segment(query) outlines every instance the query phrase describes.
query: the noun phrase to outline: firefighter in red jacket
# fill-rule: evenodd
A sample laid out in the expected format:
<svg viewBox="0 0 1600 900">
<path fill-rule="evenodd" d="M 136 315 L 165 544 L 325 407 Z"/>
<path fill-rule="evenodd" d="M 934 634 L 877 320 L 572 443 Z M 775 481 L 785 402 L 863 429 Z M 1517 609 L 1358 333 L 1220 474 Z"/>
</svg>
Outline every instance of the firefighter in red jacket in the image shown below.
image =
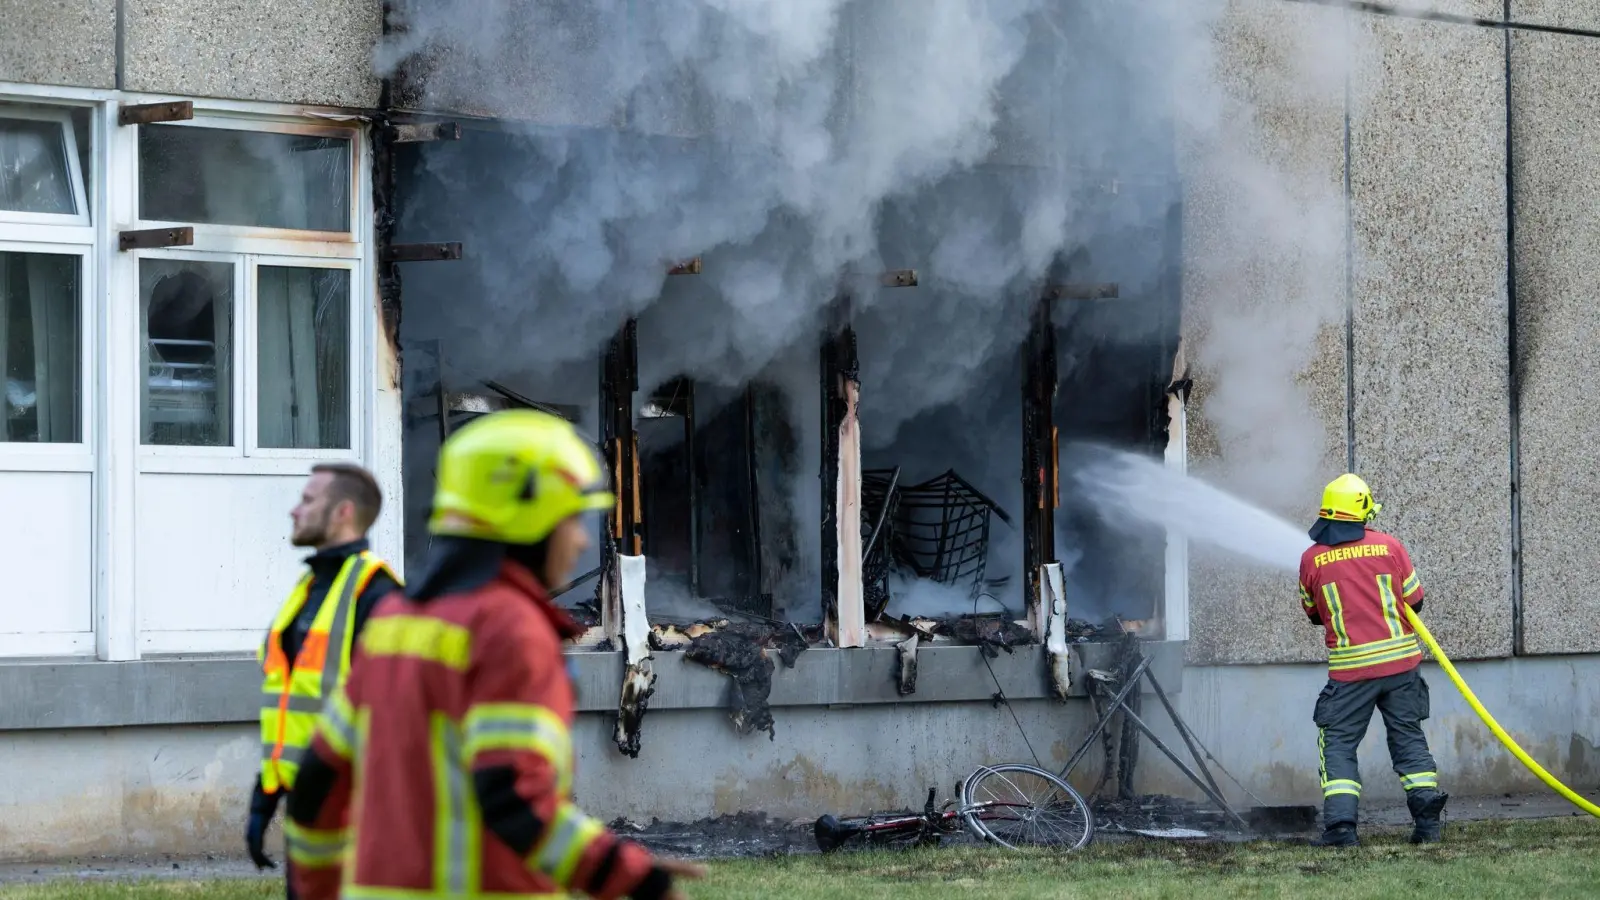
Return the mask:
<svg viewBox="0 0 1600 900">
<path fill-rule="evenodd" d="M 1318 519 L 1308 533 L 1314 544 L 1303 553 L 1298 574 L 1303 608 L 1312 622 L 1324 627 L 1329 660 L 1329 680 L 1316 701 L 1313 717 L 1318 728 L 1324 808 L 1324 831 L 1319 845 L 1350 846 L 1358 844 L 1356 826 L 1361 784 L 1356 752 L 1376 708 L 1383 717 L 1391 762 L 1405 792 L 1414 824 L 1412 843 L 1436 843 L 1441 837 L 1440 817 L 1449 796 L 1438 789 L 1438 773 L 1421 726 L 1430 713 L 1429 689 L 1419 669 L 1423 653 L 1399 603 L 1420 611 L 1424 593 L 1408 552 L 1397 538 L 1367 526 L 1380 510 L 1367 484 L 1355 474 L 1344 474 L 1326 486 Z"/>
<path fill-rule="evenodd" d="M 430 530 L 434 539 L 422 578 L 382 602 L 367 625 L 347 681 L 326 706 L 290 799 L 285 833 L 300 895 L 307 900 L 502 896 L 564 896 L 573 891 L 599 898 L 674 898 L 674 877 L 699 877 L 698 866 L 653 858 L 643 847 L 616 836 L 572 804 L 574 696 L 560 644 L 580 630 L 550 599 L 544 585 L 565 583 L 588 541 L 582 514 L 611 507 L 598 457 L 566 421 L 538 412 L 519 409 L 485 416 L 454 432 L 441 450 Z"/>
</svg>

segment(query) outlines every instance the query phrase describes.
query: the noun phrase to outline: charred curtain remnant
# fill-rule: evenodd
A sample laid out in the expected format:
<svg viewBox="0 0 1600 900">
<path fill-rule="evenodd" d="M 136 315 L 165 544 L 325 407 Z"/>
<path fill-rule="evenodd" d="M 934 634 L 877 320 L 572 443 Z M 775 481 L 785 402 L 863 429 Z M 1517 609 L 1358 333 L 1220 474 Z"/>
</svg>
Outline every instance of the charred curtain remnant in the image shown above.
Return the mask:
<svg viewBox="0 0 1600 900">
<path fill-rule="evenodd" d="M 827 631 L 838 647 L 859 647 L 865 643 L 861 557 L 860 482 L 860 434 L 857 414 L 860 386 L 860 371 L 855 330 L 851 323 L 851 298 L 843 296 L 833 308 L 833 318 L 821 352 L 822 430 L 821 500 L 821 559 L 823 616 Z"/>
<path fill-rule="evenodd" d="M 765 652 L 770 645 L 777 650 L 786 668 L 793 668 L 798 655 L 806 649 L 807 641 L 792 626 L 776 624 L 766 625 L 730 623 L 725 620 L 691 627 L 687 635 L 689 642 L 685 655 L 686 660 L 702 664 L 730 677 L 729 696 L 730 719 L 741 735 L 764 730 L 775 740 L 775 725 L 769 702 L 775 665 Z M 662 634 L 656 639 L 664 646 L 675 638 Z"/>
<path fill-rule="evenodd" d="M 1037 609 L 1041 592 L 1040 581 L 1045 564 L 1055 561 L 1055 511 L 1060 506 L 1058 437 L 1053 414 L 1058 384 L 1056 334 L 1051 312 L 1050 297 L 1046 296 L 1036 302 L 1024 351 L 1022 466 L 1023 491 L 1024 601 L 1029 611 L 1029 624 L 1038 634 L 1044 624 Z"/>
<path fill-rule="evenodd" d="M 656 682 L 649 639 L 649 628 L 645 608 L 645 559 L 640 556 L 618 556 L 618 579 L 622 617 L 621 628 L 625 665 L 614 732 L 614 742 L 623 755 L 636 759 L 640 749 L 642 721 Z"/>
</svg>

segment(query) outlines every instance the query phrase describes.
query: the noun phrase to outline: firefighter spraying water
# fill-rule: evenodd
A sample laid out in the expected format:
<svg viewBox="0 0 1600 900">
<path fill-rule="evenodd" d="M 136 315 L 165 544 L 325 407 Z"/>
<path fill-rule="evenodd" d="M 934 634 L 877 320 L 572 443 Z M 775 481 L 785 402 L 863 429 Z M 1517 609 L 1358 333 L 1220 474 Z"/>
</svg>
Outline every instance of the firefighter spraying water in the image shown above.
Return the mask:
<svg viewBox="0 0 1600 900">
<path fill-rule="evenodd" d="M 1419 669 L 1423 656 L 1415 634 L 1400 608 L 1403 604 L 1420 611 L 1424 596 L 1420 578 L 1402 541 L 1369 526 L 1380 510 L 1365 480 L 1347 473 L 1326 486 L 1317 518 L 1308 535 L 1314 543 L 1302 553 L 1299 570 L 1300 598 L 1309 620 L 1325 629 L 1330 678 L 1316 699 L 1312 718 L 1317 726 L 1324 813 L 1323 846 L 1357 845 L 1358 806 L 1362 787 L 1356 751 L 1368 728 L 1375 708 L 1384 719 L 1390 758 L 1414 821 L 1412 843 L 1436 843 L 1441 837 L 1440 815 L 1449 796 L 1438 789 L 1438 772 L 1421 726 L 1429 714 L 1429 688 Z"/>
<path fill-rule="evenodd" d="M 1376 708 L 1384 717 L 1390 755 L 1414 820 L 1413 842 L 1432 842 L 1441 839 L 1440 819 L 1448 795 L 1438 790 L 1438 773 L 1419 724 L 1430 714 L 1428 688 L 1420 673 L 1423 644 L 1497 740 L 1545 784 L 1590 815 L 1600 817 L 1600 808 L 1577 794 L 1532 759 L 1482 706 L 1418 616 L 1424 596 L 1421 581 L 1401 540 L 1368 527 L 1381 508 L 1363 478 L 1347 473 L 1327 485 L 1315 524 L 1307 534 L 1285 521 L 1205 483 L 1133 454 L 1112 453 L 1078 471 L 1077 483 L 1106 520 L 1161 525 L 1175 535 L 1288 571 L 1298 568 L 1301 605 L 1309 618 L 1325 630 L 1331 677 L 1314 704 L 1324 796 L 1324 845 L 1355 845 L 1360 782 L 1355 752 Z"/>
</svg>

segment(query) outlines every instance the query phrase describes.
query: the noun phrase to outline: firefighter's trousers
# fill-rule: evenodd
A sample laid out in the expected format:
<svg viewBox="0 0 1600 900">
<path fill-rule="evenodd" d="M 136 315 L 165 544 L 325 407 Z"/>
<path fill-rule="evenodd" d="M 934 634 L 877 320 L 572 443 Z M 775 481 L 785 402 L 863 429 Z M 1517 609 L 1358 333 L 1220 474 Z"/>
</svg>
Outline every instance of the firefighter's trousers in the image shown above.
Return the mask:
<svg viewBox="0 0 1600 900">
<path fill-rule="evenodd" d="M 1361 786 L 1357 750 L 1367 731 L 1375 706 L 1384 719 L 1389 755 L 1394 771 L 1400 779 L 1413 815 L 1438 793 L 1438 774 L 1420 724 L 1430 715 L 1429 690 L 1419 668 L 1404 673 L 1368 680 L 1349 682 L 1329 681 L 1316 700 L 1313 716 L 1318 729 L 1324 808 L 1324 827 L 1329 829 L 1342 825 L 1356 825 Z"/>
</svg>

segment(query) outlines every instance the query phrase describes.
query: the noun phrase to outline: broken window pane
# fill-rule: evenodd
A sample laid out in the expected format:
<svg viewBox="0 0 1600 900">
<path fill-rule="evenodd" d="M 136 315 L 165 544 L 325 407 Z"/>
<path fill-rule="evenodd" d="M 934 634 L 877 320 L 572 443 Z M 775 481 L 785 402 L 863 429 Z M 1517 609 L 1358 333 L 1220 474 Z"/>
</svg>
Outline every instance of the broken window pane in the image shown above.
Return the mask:
<svg viewBox="0 0 1600 900">
<path fill-rule="evenodd" d="M 350 396 L 350 272 L 344 269 L 261 266 L 257 273 L 258 425 L 257 443 L 264 448 L 323 449 L 348 449 L 351 445 Z"/>
<path fill-rule="evenodd" d="M 7 117 L 0 111 L 0 209 L 14 212 L 61 215 L 79 214 L 74 188 L 74 168 L 67 155 L 78 148 L 68 148 L 66 127 L 62 119 Z"/>
<path fill-rule="evenodd" d="M 350 231 L 352 141 L 342 138 L 170 125 L 148 125 L 140 127 L 139 144 L 140 183 L 138 192 L 141 220 L 336 232 Z"/>
<path fill-rule="evenodd" d="M 0 252 L 0 372 L 5 373 L 4 420 L 0 442 L 76 443 L 81 440 L 82 394 L 80 257 L 74 255 Z"/>
<path fill-rule="evenodd" d="M 142 410 L 141 418 L 142 442 L 147 445 L 230 446 L 233 442 L 232 421 L 234 268 L 229 263 L 147 258 L 140 261 L 142 340 L 145 357 L 141 372 Z"/>
</svg>

